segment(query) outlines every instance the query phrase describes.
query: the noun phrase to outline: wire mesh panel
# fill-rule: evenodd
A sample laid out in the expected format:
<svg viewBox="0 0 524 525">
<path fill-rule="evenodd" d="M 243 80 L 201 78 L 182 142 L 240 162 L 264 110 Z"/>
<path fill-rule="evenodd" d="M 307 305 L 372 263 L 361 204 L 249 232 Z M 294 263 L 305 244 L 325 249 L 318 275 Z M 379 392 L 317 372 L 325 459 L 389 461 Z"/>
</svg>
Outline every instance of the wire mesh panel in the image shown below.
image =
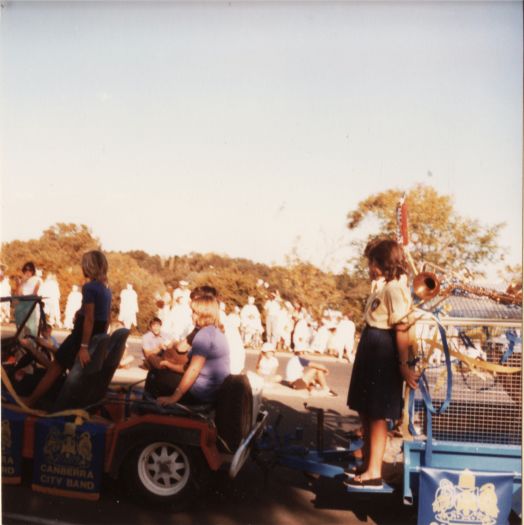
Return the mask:
<svg viewBox="0 0 524 525">
<path fill-rule="evenodd" d="M 512 306 L 505 309 L 488 298 L 477 299 L 454 297 L 454 304 L 447 308 L 448 313 L 454 309 L 454 317 L 445 317 L 445 306 L 440 320 L 445 327 L 451 358 L 452 387 L 450 404 L 443 413 L 432 417 L 432 436 L 437 440 L 508 445 L 520 445 L 522 441 L 522 365 L 521 310 Z M 421 367 L 425 369 L 425 375 L 434 408 L 438 410 L 445 401 L 448 375 L 441 339 L 435 322 L 426 317 L 416 323 L 416 331 Z M 419 391 L 417 391 L 415 405 L 415 422 L 424 437 L 427 432 L 427 421 L 425 408 Z M 495 309 L 501 314 L 497 319 L 480 319 L 484 312 L 492 313 Z M 464 301 L 457 307 L 457 299 L 467 299 L 474 311 L 464 310 Z"/>
</svg>

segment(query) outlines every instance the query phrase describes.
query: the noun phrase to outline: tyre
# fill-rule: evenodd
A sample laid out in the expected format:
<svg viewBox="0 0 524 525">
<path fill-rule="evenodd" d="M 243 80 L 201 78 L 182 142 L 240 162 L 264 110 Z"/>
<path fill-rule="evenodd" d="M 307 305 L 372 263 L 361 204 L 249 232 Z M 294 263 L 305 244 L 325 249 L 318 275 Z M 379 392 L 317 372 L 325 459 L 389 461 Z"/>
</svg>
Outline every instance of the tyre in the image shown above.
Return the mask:
<svg viewBox="0 0 524 525">
<path fill-rule="evenodd" d="M 205 468 L 199 460 L 197 455 L 198 451 L 193 451 L 190 447 L 186 447 L 166 441 L 153 441 L 138 447 L 131 453 L 124 466 L 124 480 L 131 495 L 138 498 L 144 502 L 166 504 L 181 507 L 189 504 L 196 495 L 202 483 L 205 472 Z"/>
<path fill-rule="evenodd" d="M 251 386 L 248 379 L 245 375 L 231 375 L 226 378 L 219 391 L 217 401 L 216 415 L 215 420 L 219 437 L 226 443 L 227 449 L 219 440 L 219 447 L 225 451 L 234 452 L 238 447 L 243 439 L 249 434 L 252 424 L 253 400 Z"/>
</svg>

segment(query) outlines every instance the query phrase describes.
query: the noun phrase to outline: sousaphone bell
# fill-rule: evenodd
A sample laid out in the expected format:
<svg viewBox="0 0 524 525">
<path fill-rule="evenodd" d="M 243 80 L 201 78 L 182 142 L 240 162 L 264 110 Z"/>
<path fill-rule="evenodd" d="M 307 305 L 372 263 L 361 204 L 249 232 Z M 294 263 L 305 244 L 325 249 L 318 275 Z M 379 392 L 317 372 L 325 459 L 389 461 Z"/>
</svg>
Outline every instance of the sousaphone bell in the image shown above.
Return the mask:
<svg viewBox="0 0 524 525">
<path fill-rule="evenodd" d="M 432 299 L 439 294 L 440 288 L 440 283 L 436 274 L 432 272 L 426 272 L 422 271 L 416 275 L 413 280 L 413 289 L 415 296 L 425 302 Z"/>
</svg>

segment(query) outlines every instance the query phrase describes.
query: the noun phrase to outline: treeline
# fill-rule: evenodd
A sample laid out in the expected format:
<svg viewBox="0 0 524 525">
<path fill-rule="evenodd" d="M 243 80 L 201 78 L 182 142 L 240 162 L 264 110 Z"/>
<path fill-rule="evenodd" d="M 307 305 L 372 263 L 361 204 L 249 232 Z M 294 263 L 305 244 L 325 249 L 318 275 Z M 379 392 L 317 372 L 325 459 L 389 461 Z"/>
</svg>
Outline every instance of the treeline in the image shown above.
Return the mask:
<svg viewBox="0 0 524 525">
<path fill-rule="evenodd" d="M 356 275 L 326 273 L 311 264 L 297 259 L 284 266 L 270 266 L 241 258 L 234 258 L 213 254 L 193 254 L 182 256 L 162 257 L 141 251 L 116 252 L 106 251 L 109 263 L 109 283 L 113 293 L 113 318 L 118 318 L 120 291 L 130 282 L 137 292 L 139 301 L 138 326 L 139 331 L 144 331 L 150 318 L 156 313 L 155 295 L 166 290 L 168 286 L 176 287 L 180 280 L 187 280 L 192 288 L 206 283 L 216 287 L 228 307 L 245 304 L 249 295 L 253 295 L 261 312 L 269 290 L 278 289 L 284 300 L 304 305 L 314 315 L 319 317 L 325 308 L 334 308 L 350 314 L 358 323 L 369 286 L 366 280 Z M 25 262 L 31 260 L 44 272 L 44 278 L 51 272 L 56 274 L 61 290 L 61 311 L 64 312 L 68 294 L 74 284 L 83 285 L 83 278 L 80 266 L 80 258 L 85 251 L 101 248 L 100 242 L 86 225 L 57 223 L 43 232 L 40 238 L 27 241 L 14 241 L 2 244 L 2 261 L 10 278 L 20 274 L 20 269 Z M 262 281 L 269 284 L 269 288 L 258 284 Z"/>
<path fill-rule="evenodd" d="M 353 272 L 339 274 L 327 273 L 295 256 L 284 266 L 270 266 L 239 258 L 231 258 L 214 254 L 194 254 L 164 258 L 141 251 L 107 252 L 110 266 L 109 278 L 114 297 L 113 305 L 114 315 L 118 315 L 120 290 L 129 282 L 133 285 L 139 296 L 139 329 L 144 330 L 150 317 L 156 312 L 154 294 L 161 293 L 170 285 L 175 287 L 181 279 L 189 281 L 191 288 L 206 283 L 216 287 L 229 307 L 245 304 L 248 295 L 253 295 L 260 310 L 266 298 L 268 289 L 257 285 L 260 279 L 269 284 L 272 289 L 278 289 L 285 300 L 302 304 L 317 317 L 328 307 L 340 310 L 351 315 L 357 324 L 361 321 L 364 302 L 369 289 L 367 265 L 362 255 L 365 243 L 377 235 L 395 238 L 397 226 L 396 206 L 404 192 L 398 189 L 390 189 L 368 196 L 347 214 L 347 226 L 351 235 L 359 231 L 368 218 L 379 224 L 379 232 L 369 235 L 364 240 L 357 235 L 351 243 L 357 255 L 352 262 Z M 485 225 L 474 219 L 463 217 L 455 210 L 452 197 L 439 194 L 432 186 L 417 184 L 404 194 L 409 205 L 409 226 L 411 250 L 414 260 L 420 263 L 431 262 L 445 269 L 450 275 L 468 270 L 467 275 L 481 277 L 489 264 L 500 261 L 504 253 L 497 240 L 503 224 Z M 39 239 L 27 241 L 14 241 L 2 245 L 2 261 L 7 267 L 7 275 L 18 274 L 24 262 L 31 260 L 46 273 L 56 273 L 60 285 L 62 311 L 73 284 L 82 284 L 83 280 L 79 263 L 83 252 L 100 247 L 100 242 L 85 225 L 58 223 L 43 232 Z M 522 265 L 506 266 L 501 277 L 502 281 L 522 283 Z"/>
</svg>

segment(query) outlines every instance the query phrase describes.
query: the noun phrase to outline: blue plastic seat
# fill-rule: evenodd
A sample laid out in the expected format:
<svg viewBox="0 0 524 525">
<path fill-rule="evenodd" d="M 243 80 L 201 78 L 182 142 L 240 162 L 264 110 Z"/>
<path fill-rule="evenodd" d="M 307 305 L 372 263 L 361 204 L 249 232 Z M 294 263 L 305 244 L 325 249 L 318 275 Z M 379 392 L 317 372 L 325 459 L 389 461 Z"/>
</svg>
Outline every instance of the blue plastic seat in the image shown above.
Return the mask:
<svg viewBox="0 0 524 525">
<path fill-rule="evenodd" d="M 114 332 L 111 336 L 105 334 L 93 336 L 89 349 L 90 361 L 84 368 L 77 359 L 63 385 L 52 407 L 52 411 L 56 411 L 74 408 L 86 408 L 102 401 L 105 396 L 110 383 L 124 352 L 129 330 L 122 328 Z"/>
</svg>

